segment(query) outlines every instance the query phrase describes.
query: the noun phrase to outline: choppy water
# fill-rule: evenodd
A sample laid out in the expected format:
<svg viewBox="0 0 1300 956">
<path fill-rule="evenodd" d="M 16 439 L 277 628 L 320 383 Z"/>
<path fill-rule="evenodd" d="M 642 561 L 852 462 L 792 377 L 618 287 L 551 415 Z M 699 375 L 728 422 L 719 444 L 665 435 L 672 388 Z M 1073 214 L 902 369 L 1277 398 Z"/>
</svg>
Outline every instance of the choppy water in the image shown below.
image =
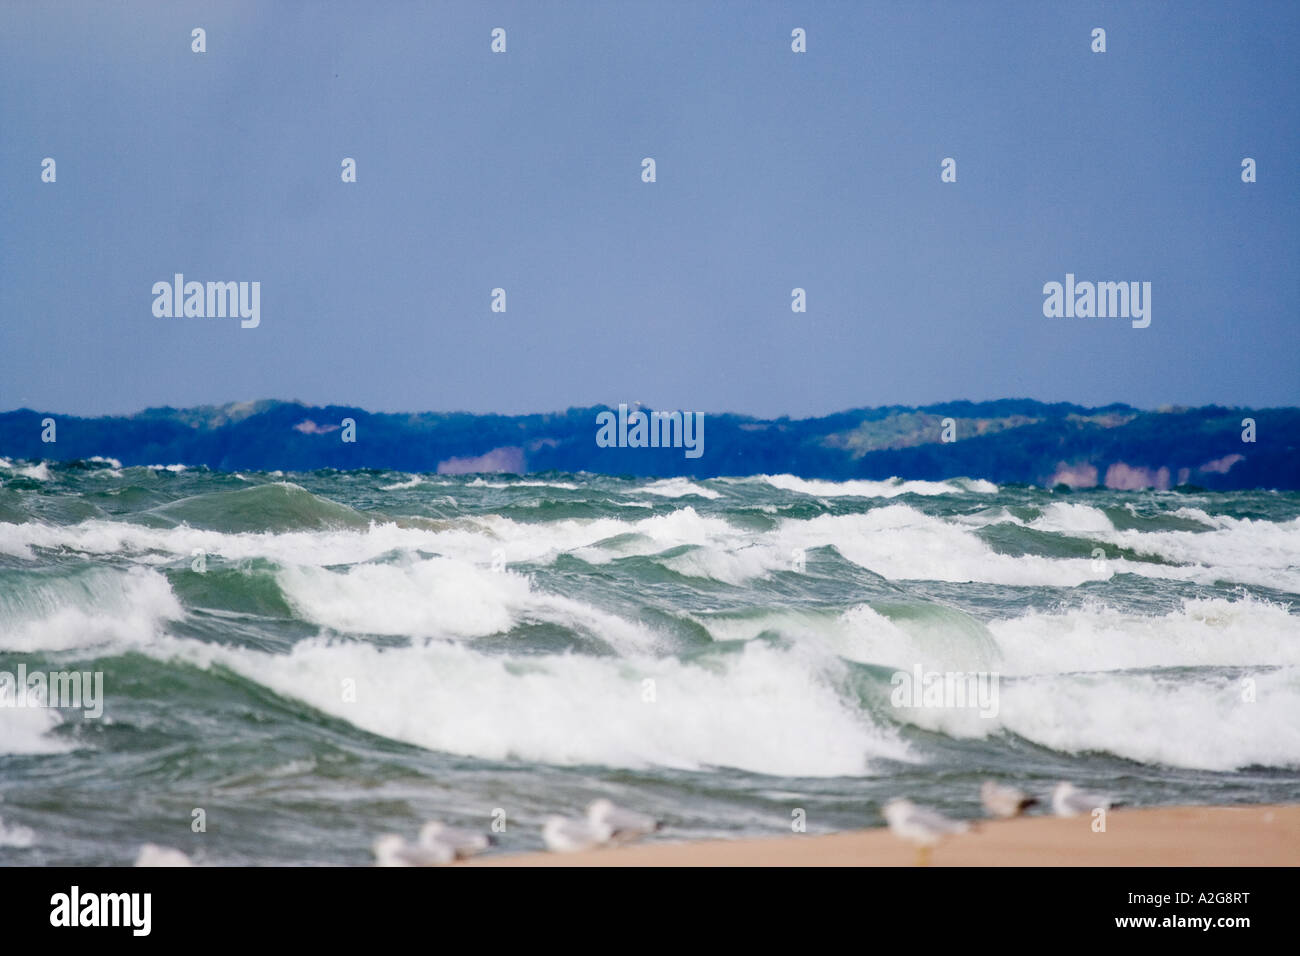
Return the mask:
<svg viewBox="0 0 1300 956">
<path fill-rule="evenodd" d="M 99 720 L 71 710 L 0 708 L 0 864 L 129 863 L 145 841 L 180 847 L 207 863 L 366 863 L 378 832 L 409 835 L 429 817 L 486 828 L 494 808 L 506 810 L 502 849 L 538 849 L 540 820 L 603 795 L 666 820 L 661 839 L 789 833 L 792 809 L 805 809 L 809 833 L 880 824 L 879 805 L 901 793 L 964 817 L 978 815 L 977 783 L 990 775 L 1044 791 L 1061 777 L 1116 791 L 1132 804 L 1295 801 L 1300 789 L 1300 498 L 1294 493 L 1056 493 L 977 481 L 832 483 L 777 476 L 702 481 L 621 479 L 583 475 L 459 478 L 367 471 L 278 475 L 118 467 L 116 463 L 36 464 L 0 460 L 0 671 L 102 671 L 106 704 Z M 998 712 L 891 706 L 892 675 L 915 669 L 998 673 Z M 191 833 L 193 809 L 206 811 L 207 833 Z"/>
</svg>

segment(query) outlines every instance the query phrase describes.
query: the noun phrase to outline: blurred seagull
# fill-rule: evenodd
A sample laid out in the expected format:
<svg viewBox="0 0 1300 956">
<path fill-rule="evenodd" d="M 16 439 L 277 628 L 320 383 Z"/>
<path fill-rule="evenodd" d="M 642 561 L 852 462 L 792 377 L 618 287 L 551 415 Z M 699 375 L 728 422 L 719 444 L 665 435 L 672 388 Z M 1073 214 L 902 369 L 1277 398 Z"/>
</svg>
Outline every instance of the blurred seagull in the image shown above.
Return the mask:
<svg viewBox="0 0 1300 956">
<path fill-rule="evenodd" d="M 141 848 L 133 866 L 140 867 L 189 867 L 193 865 L 191 861 L 185 853 L 177 849 L 151 844 L 145 844 Z"/>
<path fill-rule="evenodd" d="M 1052 808 L 1058 816 L 1071 817 L 1083 814 L 1090 814 L 1095 808 L 1108 809 L 1117 805 L 1113 798 L 1107 795 L 1081 791 L 1070 782 L 1059 782 L 1052 792 Z"/>
<path fill-rule="evenodd" d="M 647 815 L 619 808 L 607 799 L 602 798 L 594 801 L 587 807 L 587 820 L 592 826 L 607 828 L 610 832 L 609 841 L 618 844 L 629 843 L 662 828 L 662 823 Z"/>
<path fill-rule="evenodd" d="M 485 850 L 495 841 L 492 837 L 473 830 L 461 828 L 450 828 L 438 821 L 432 821 L 425 824 L 419 832 L 418 843 L 422 848 L 435 849 L 440 846 L 450 849 L 456 859 L 466 859 Z"/>
<path fill-rule="evenodd" d="M 980 792 L 982 804 L 989 815 L 1004 818 L 1016 817 L 1029 807 L 1040 803 L 1037 799 L 1014 787 L 1002 785 L 990 780 L 983 783 Z"/>
<path fill-rule="evenodd" d="M 948 835 L 964 833 L 971 829 L 969 824 L 946 817 L 936 811 L 920 807 L 905 799 L 897 798 L 885 804 L 882 811 L 891 831 L 898 837 L 918 846 L 917 866 L 928 865 L 931 849 Z"/>
<path fill-rule="evenodd" d="M 548 849 L 554 852 L 574 852 L 599 848 L 609 843 L 613 834 L 611 828 L 606 824 L 593 822 L 587 819 L 570 819 L 557 816 L 549 816 L 543 826 L 543 839 Z"/>
<path fill-rule="evenodd" d="M 387 867 L 430 866 L 442 865 L 452 862 L 456 856 L 454 849 L 448 845 L 440 843 L 434 843 L 428 846 L 410 844 L 400 836 L 390 834 L 379 837 L 372 846 L 377 865 Z"/>
</svg>

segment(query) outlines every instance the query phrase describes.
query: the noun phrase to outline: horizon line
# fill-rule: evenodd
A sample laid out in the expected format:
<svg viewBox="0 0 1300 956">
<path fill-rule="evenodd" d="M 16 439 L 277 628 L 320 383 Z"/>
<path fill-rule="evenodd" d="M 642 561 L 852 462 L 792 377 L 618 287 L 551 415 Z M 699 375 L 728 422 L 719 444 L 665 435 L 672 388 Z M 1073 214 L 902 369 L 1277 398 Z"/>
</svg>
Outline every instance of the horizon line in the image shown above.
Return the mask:
<svg viewBox="0 0 1300 956">
<path fill-rule="evenodd" d="M 23 406 L 0 410 L 0 416 L 24 413 L 54 415 L 84 419 L 132 418 L 151 412 L 181 412 L 208 409 L 223 410 L 261 405 L 294 405 L 307 409 L 337 408 L 362 412 L 371 415 L 435 415 L 512 418 L 566 414 L 578 410 L 617 409 L 620 405 L 662 411 L 699 412 L 716 417 L 747 418 L 762 421 L 809 421 L 859 411 L 877 411 L 885 409 L 902 409 L 919 411 L 953 405 L 987 405 L 1005 402 L 1024 402 L 1047 406 L 1071 406 L 1091 411 L 1121 408 L 1139 412 L 1164 414 L 1208 409 L 1241 410 L 1300 410 L 1300 405 L 1257 405 L 1208 403 L 1199 405 L 1171 403 L 1148 407 L 1117 401 L 1094 405 L 1068 400 L 1051 401 L 1024 396 L 1006 396 L 999 398 L 978 400 L 959 398 L 912 404 L 897 403 L 873 405 L 858 405 L 834 409 L 823 413 L 797 417 L 787 414 L 767 416 L 738 411 L 709 411 L 662 406 L 636 401 L 574 405 L 561 409 L 515 412 L 424 409 L 375 410 L 362 405 L 334 402 L 319 404 L 296 399 L 264 398 L 189 405 L 152 405 L 130 412 L 79 413 L 54 411 Z"/>
</svg>

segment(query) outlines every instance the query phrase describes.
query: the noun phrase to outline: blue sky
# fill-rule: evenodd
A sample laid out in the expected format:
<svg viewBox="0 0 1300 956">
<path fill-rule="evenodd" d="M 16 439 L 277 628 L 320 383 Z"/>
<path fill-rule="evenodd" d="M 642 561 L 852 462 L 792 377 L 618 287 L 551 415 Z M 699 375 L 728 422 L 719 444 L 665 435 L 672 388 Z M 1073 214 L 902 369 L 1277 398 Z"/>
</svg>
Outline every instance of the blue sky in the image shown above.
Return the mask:
<svg viewBox="0 0 1300 956">
<path fill-rule="evenodd" d="M 1021 396 L 1092 404 L 1300 404 L 1300 188 L 1296 183 L 1300 3 L 893 3 L 535 2 L 525 3 L 5 3 L 0 37 L 0 405 L 89 415 L 270 397 L 394 410 L 543 411 L 624 400 L 691 410 L 801 416 L 866 405 Z M 179 271 L 191 280 L 261 282 L 261 326 L 242 330 L 237 320 L 155 318 L 151 288 Z M 1044 318 L 1042 285 L 1070 272 L 1082 279 L 1152 282 L 1152 322 Z M 340 182 L 341 158 L 357 159 L 358 183 Z M 957 159 L 957 183 L 940 183 L 942 158 Z M 191 28 L 207 29 L 207 53 L 191 53 Z M 507 29 L 507 53 L 490 52 L 490 30 Z M 790 52 L 792 28 L 806 29 L 808 53 Z M 1107 30 L 1107 53 L 1090 52 L 1091 29 Z M 807 289 L 807 313 L 790 311 L 792 288 Z M 507 313 L 489 311 L 494 287 L 507 289 Z M 1258 182 L 1241 183 L 1240 161 L 1257 160 Z M 56 158 L 57 183 L 41 183 L 41 160 Z M 641 182 L 641 159 L 656 159 L 657 183 Z"/>
</svg>

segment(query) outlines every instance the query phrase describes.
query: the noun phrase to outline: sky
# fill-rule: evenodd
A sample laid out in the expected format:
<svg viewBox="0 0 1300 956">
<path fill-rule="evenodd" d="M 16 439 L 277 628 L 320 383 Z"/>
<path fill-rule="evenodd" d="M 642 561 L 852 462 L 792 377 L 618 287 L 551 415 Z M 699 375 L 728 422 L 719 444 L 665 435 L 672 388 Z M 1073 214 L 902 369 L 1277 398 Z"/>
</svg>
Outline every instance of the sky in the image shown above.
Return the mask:
<svg viewBox="0 0 1300 956">
<path fill-rule="evenodd" d="M 1087 404 L 1300 405 L 1300 191 L 1293 166 L 1300 151 L 1300 3 L 730 2 L 712 0 L 469 2 L 71 3 L 7 0 L 0 9 L 0 407 L 92 415 L 276 397 L 389 411 L 543 412 L 601 403 L 800 417 L 863 406 L 1022 397 Z M 156 317 L 153 285 L 179 273 L 189 281 L 259 281 L 260 323 L 252 329 L 231 318 Z M 1151 320 L 1045 317 L 1043 285 L 1075 280 L 1151 282 Z M 343 158 L 356 160 L 356 183 L 341 181 Z M 956 182 L 940 181 L 943 159 L 956 160 Z M 192 29 L 206 30 L 206 53 L 192 51 Z M 1241 181 L 1244 157 L 1256 160 L 1256 182 Z M 792 312 L 792 289 L 805 289 L 806 312 Z M 806 53 L 791 51 L 793 29 L 806 31 Z M 506 52 L 490 49 L 496 27 L 506 30 Z M 1092 52 L 1095 27 L 1105 29 L 1106 52 Z M 44 158 L 55 159 L 55 182 L 41 181 Z M 506 312 L 491 311 L 495 288 L 505 289 Z M 643 182 L 643 158 L 654 158 L 656 182 Z"/>
</svg>

